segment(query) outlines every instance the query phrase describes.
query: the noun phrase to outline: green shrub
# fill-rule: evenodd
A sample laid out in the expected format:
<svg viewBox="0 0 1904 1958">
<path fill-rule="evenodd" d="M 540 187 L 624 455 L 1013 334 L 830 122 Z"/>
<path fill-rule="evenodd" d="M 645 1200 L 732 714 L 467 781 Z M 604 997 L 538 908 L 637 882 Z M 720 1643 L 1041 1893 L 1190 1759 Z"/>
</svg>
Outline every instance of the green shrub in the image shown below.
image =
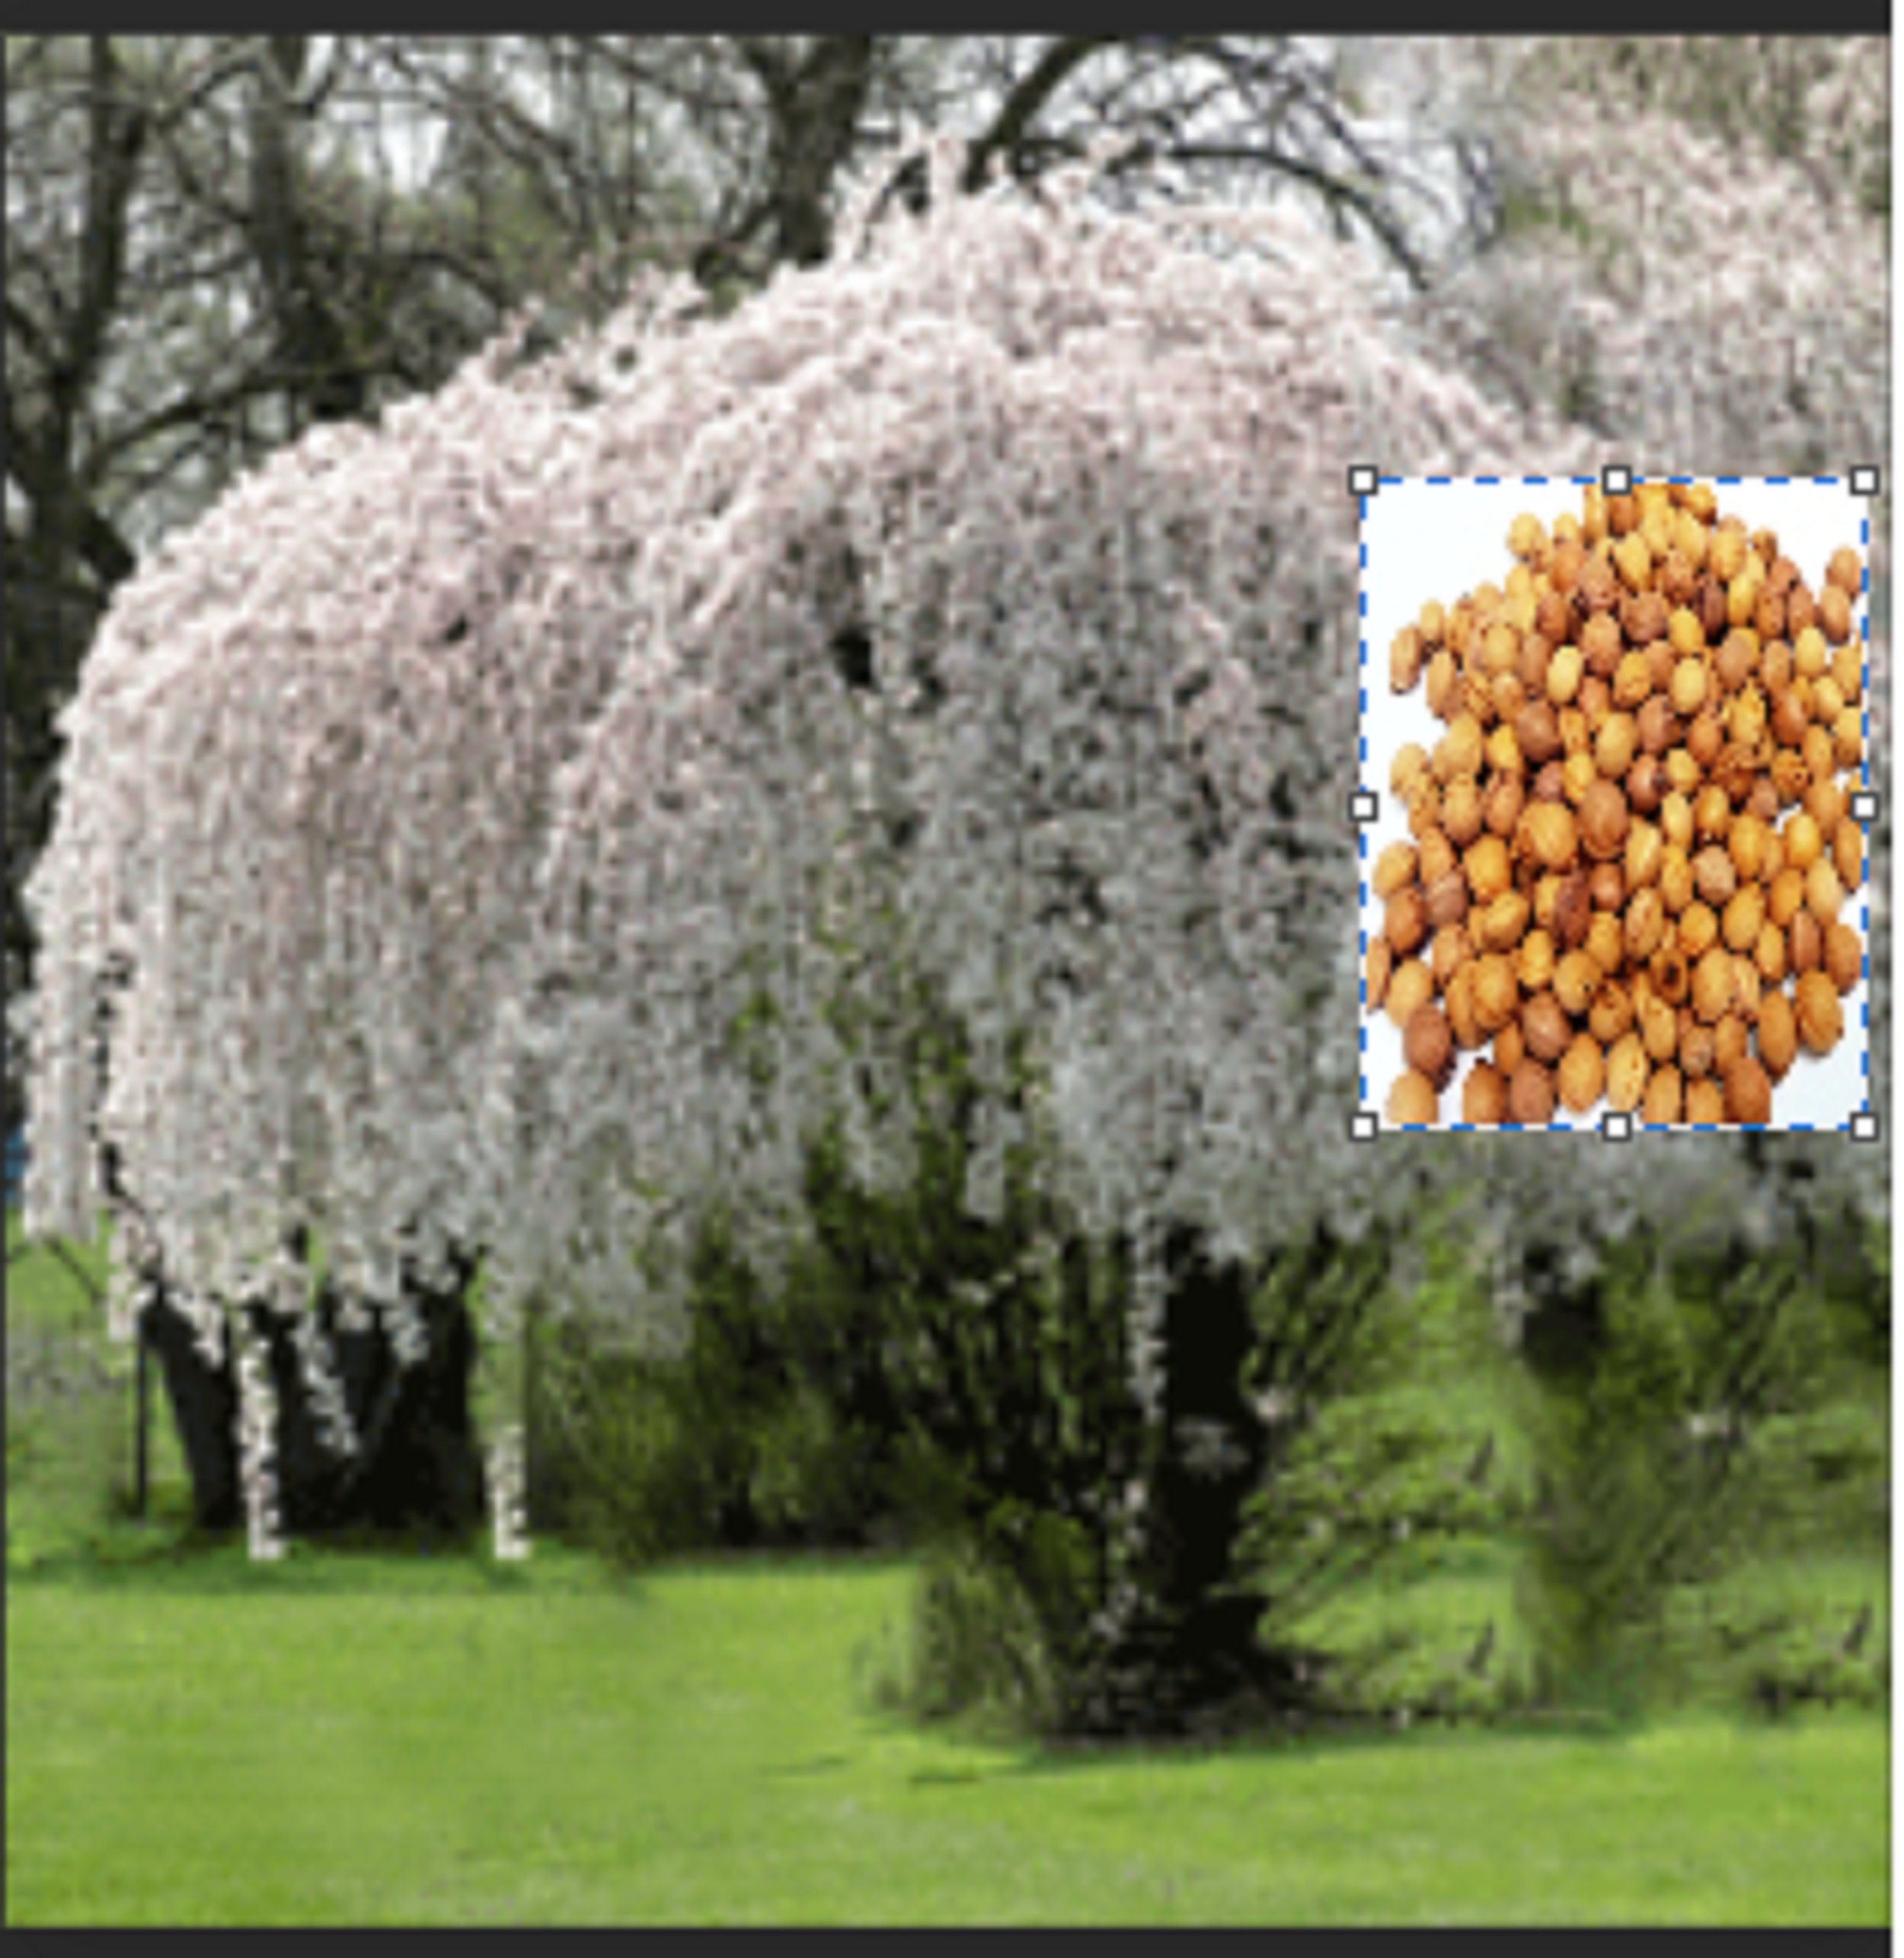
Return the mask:
<svg viewBox="0 0 1904 1958">
<path fill-rule="evenodd" d="M 1779 1534 L 1837 1509 L 1842 1522 L 1873 1500 L 1879 1439 L 1842 1398 L 1863 1362 L 1848 1350 L 1846 1324 L 1870 1324 L 1869 1312 L 1847 1314 L 1821 1278 L 1813 1247 L 1800 1241 L 1747 1254 L 1733 1242 L 1667 1265 L 1653 1244 L 1629 1240 L 1612 1247 L 1589 1286 L 1598 1330 L 1566 1376 L 1524 1381 L 1523 1419 L 1534 1443 L 1541 1487 L 1521 1587 L 1522 1611 L 1536 1642 L 1538 1690 L 1547 1698 L 1633 1707 L 1684 1687 L 1690 1662 L 1668 1634 L 1675 1599 L 1708 1592 Z"/>
<path fill-rule="evenodd" d="M 1287 1662 L 1294 1701 L 1331 1714 L 1471 1714 L 1499 1704 L 1500 1674 L 1468 1675 L 1460 1666 L 1478 1628 L 1458 1638 L 1446 1627 L 1359 1608 L 1357 1600 L 1401 1592 L 1514 1525 L 1525 1504 L 1530 1468 L 1502 1387 L 1506 1362 L 1494 1339 L 1484 1295 L 1462 1273 L 1452 1239 L 1429 1228 L 1420 1247 L 1420 1282 L 1396 1282 L 1391 1244 L 1372 1238 L 1351 1245 L 1320 1238 L 1285 1253 L 1257 1292 L 1251 1387 L 1273 1404 L 1269 1447 L 1259 1485 L 1245 1505 L 1235 1559 L 1240 1583 L 1261 1602 L 1258 1645 Z"/>
<path fill-rule="evenodd" d="M 910 1662 L 898 1684 L 897 1698 L 913 1717 L 926 1721 L 944 1720 L 1022 1733 L 1047 1730 L 1059 1723 L 1063 1696 L 1059 1675 L 1037 1611 L 1018 1583 L 976 1544 L 954 1542 L 930 1552 L 920 1576 L 912 1613 Z"/>
</svg>

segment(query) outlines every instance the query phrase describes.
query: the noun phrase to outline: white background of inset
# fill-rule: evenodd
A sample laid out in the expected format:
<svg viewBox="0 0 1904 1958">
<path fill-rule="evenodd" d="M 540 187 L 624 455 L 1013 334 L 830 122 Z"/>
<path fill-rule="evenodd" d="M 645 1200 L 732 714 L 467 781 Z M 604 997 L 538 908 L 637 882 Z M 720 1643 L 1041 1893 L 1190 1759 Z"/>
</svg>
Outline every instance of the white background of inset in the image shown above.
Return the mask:
<svg viewBox="0 0 1904 1958">
<path fill-rule="evenodd" d="M 1382 909 L 1369 886 L 1373 865 L 1386 843 L 1410 840 L 1404 810 L 1389 791 L 1390 762 L 1410 740 L 1431 752 L 1446 728 L 1429 713 L 1423 683 L 1401 697 L 1389 691 L 1389 650 L 1394 636 L 1431 598 L 1448 605 L 1489 580 L 1501 589 L 1515 561 L 1506 543 L 1510 522 L 1522 512 L 1533 514 L 1548 532 L 1562 512 L 1582 514 L 1583 486 L 1558 477 L 1545 482 L 1385 482 L 1365 505 L 1362 589 L 1365 596 L 1362 784 L 1378 797 L 1378 819 L 1362 829 L 1363 950 L 1382 928 Z M 1848 474 L 1827 485 L 1812 481 L 1714 482 L 1720 516 L 1738 515 L 1751 530 L 1768 527 L 1815 593 L 1832 551 L 1848 545 L 1864 557 L 1868 499 L 1851 493 Z M 1842 1129 L 1867 1100 L 1866 1005 L 1869 981 L 1864 977 L 1845 1001 L 1845 1036 L 1826 1056 L 1804 1052 L 1774 1093 L 1772 1127 Z M 1384 1121 L 1388 1090 L 1404 1069 L 1401 1033 L 1383 1011 L 1363 1017 L 1363 1107 Z M 1441 1098 L 1441 1127 L 1461 1123 L 1462 1084 L 1481 1055 L 1458 1052 L 1456 1072 Z M 1842 915 L 1869 941 L 1868 882 L 1850 897 Z M 1554 1125 L 1598 1130 L 1605 1101 L 1582 1118 L 1557 1105 Z M 1865 633 L 1866 596 L 1861 591 L 1854 613 L 1854 637 Z M 1865 785 L 1863 768 L 1839 780 L 1849 788 Z"/>
</svg>

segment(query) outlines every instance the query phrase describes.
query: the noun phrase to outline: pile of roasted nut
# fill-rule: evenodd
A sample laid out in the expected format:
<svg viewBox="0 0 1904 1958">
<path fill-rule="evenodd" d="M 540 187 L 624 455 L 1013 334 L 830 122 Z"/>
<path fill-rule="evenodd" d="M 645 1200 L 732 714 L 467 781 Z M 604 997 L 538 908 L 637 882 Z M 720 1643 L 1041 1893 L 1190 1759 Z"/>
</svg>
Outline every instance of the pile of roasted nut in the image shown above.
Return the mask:
<svg viewBox="0 0 1904 1958">
<path fill-rule="evenodd" d="M 1620 496 L 1588 487 L 1581 519 L 1516 518 L 1504 590 L 1487 584 L 1449 606 L 1430 601 L 1391 647 L 1390 683 L 1398 695 L 1425 684 L 1427 707 L 1446 727 L 1432 753 L 1411 743 L 1393 755 L 1390 780 L 1414 839 L 1382 849 L 1372 874 L 1384 922 L 1366 949 L 1366 1001 L 1401 1029 L 1406 1064 L 1386 1104 L 1391 1123 L 1548 1125 L 1559 1106 L 1583 1117 L 1602 1103 L 1647 1125 L 1771 1123 L 1775 1091 L 1804 1053 L 1826 1055 L 1845 1033 L 1845 997 L 1860 982 L 1865 947 L 1843 913 L 1862 879 L 1864 838 L 1842 778 L 1861 764 L 1863 656 L 1852 622 L 1861 568 L 1854 550 L 1839 549 L 1814 592 L 1770 532 L 1720 515 L 1711 487 L 1647 482 Z M 1462 1082 L 1458 1115 L 1440 1107 L 1462 1050 L 1479 1056 Z"/>
</svg>

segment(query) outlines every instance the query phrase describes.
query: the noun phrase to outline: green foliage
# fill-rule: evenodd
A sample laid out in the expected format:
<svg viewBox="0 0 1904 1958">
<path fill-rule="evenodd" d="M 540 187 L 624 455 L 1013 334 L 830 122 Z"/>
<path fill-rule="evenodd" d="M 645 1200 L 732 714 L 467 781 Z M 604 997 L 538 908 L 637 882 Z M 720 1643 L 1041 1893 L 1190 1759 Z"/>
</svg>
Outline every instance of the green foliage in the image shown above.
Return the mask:
<svg viewBox="0 0 1904 1958">
<path fill-rule="evenodd" d="M 1714 1584 L 1747 1556 L 1779 1516 L 1801 1519 L 1819 1489 L 1861 1483 L 1868 1500 L 1877 1439 L 1849 1410 L 1825 1413 L 1845 1387 L 1844 1338 L 1813 1257 L 1803 1242 L 1743 1256 L 1733 1243 L 1669 1266 L 1650 1243 L 1629 1241 L 1611 1248 L 1593 1285 L 1599 1311 L 1599 1333 L 1579 1370 L 1543 1381 L 1522 1377 L 1522 1419 L 1533 1440 L 1541 1489 L 1523 1575 L 1521 1607 L 1538 1643 L 1540 1688 L 1548 1697 L 1636 1706 L 1665 1688 L 1666 1621 L 1676 1594 Z"/>
<path fill-rule="evenodd" d="M 880 1698 L 921 1721 L 954 1723 L 967 1730 L 1017 1733 L 1050 1730 L 1062 1717 L 1062 1691 L 1039 1615 L 1017 1582 L 989 1554 L 973 1543 L 954 1541 L 930 1552 L 921 1573 L 912 1608 L 910 1649 L 902 1658 L 890 1658 L 879 1683 Z"/>
<path fill-rule="evenodd" d="M 1314 1702 L 1334 1713 L 1372 1714 L 1445 1704 L 1449 1711 L 1478 1711 L 1498 1697 L 1450 1665 L 1445 1627 L 1386 1623 L 1342 1612 L 1343 1600 L 1385 1589 L 1433 1570 L 1439 1557 L 1511 1527 L 1525 1500 L 1529 1464 L 1500 1388 L 1505 1362 L 1493 1340 L 1484 1293 L 1462 1270 L 1453 1231 L 1436 1225 L 1426 1231 L 1419 1284 L 1397 1283 L 1388 1243 L 1315 1244 L 1281 1258 L 1257 1293 L 1255 1384 L 1276 1394 L 1279 1417 L 1260 1487 L 1246 1505 L 1236 1559 L 1242 1583 L 1264 1602 L 1258 1642 L 1299 1661 Z"/>
</svg>

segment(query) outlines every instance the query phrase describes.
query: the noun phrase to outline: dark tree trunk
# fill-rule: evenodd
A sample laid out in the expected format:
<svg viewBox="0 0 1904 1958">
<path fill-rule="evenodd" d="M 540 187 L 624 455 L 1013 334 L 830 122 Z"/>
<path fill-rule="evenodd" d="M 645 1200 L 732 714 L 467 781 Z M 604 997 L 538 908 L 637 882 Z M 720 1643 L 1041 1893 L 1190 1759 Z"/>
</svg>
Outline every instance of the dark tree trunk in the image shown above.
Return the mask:
<svg viewBox="0 0 1904 1958">
<path fill-rule="evenodd" d="M 1265 1427 L 1244 1397 L 1242 1374 L 1254 1337 L 1248 1273 L 1241 1267 L 1213 1267 L 1191 1232 L 1174 1228 L 1167 1238 L 1164 1412 L 1168 1440 L 1150 1488 L 1148 1519 L 1171 1663 L 1190 1702 L 1217 1698 L 1255 1683 L 1262 1659 L 1254 1638 L 1261 1600 L 1230 1592 L 1242 1505 L 1257 1486 L 1266 1456 Z"/>
<path fill-rule="evenodd" d="M 334 1453 L 305 1386 L 292 1321 L 254 1305 L 247 1310 L 252 1332 L 264 1343 L 278 1407 L 275 1448 L 280 1525 L 286 1535 L 313 1535 L 350 1528 L 422 1528 L 462 1535 L 480 1524 L 486 1506 L 485 1477 L 468 1401 L 475 1356 L 474 1334 L 461 1288 L 434 1294 L 407 1280 L 409 1299 L 420 1311 L 428 1337 L 428 1352 L 417 1365 L 400 1368 L 381 1319 L 360 1330 L 340 1326 L 337 1300 L 327 1287 L 316 1311 L 321 1354 L 338 1384 L 359 1446 L 353 1458 Z M 244 1516 L 237 1426 L 239 1394 L 231 1353 L 211 1364 L 161 1286 L 145 1308 L 147 1334 L 158 1358 L 193 1482 L 194 1519 L 208 1530 L 236 1528 Z"/>
</svg>

